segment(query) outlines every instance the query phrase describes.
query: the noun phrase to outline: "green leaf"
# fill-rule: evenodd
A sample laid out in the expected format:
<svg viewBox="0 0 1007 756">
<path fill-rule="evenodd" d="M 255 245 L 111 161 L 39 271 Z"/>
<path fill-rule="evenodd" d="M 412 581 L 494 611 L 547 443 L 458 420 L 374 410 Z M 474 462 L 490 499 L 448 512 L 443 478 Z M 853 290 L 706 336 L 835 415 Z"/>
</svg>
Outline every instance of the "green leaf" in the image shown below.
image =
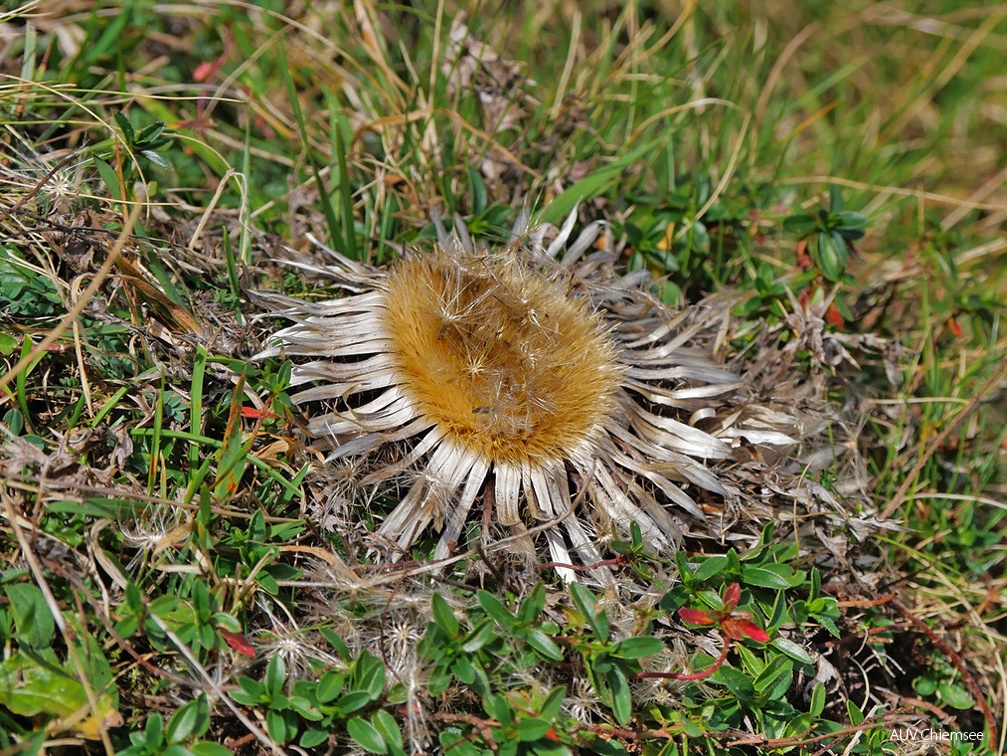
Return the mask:
<svg viewBox="0 0 1007 756">
<path fill-rule="evenodd" d="M 819 717 L 824 710 L 825 702 L 825 685 L 821 682 L 817 682 L 812 691 L 810 703 L 809 712 L 813 717 Z"/>
<path fill-rule="evenodd" d="M 382 661 L 365 650 L 357 660 L 354 677 L 354 689 L 366 691 L 372 700 L 377 698 L 383 693 L 386 671 Z"/>
<path fill-rule="evenodd" d="M 750 586 L 763 587 L 778 590 L 784 590 L 803 584 L 806 574 L 802 571 L 798 571 L 789 565 L 783 564 L 768 564 L 757 567 L 751 567 L 747 566 L 742 568 L 742 581 Z"/>
<path fill-rule="evenodd" d="M 521 720 L 517 726 L 517 736 L 519 741 L 524 742 L 529 742 L 537 740 L 545 735 L 550 728 L 550 723 L 542 719 L 536 718 Z"/>
<path fill-rule="evenodd" d="M 829 208 L 832 213 L 838 213 L 844 210 L 845 204 L 841 191 L 838 185 L 834 184 L 829 184 Z"/>
<path fill-rule="evenodd" d="M 541 213 L 536 222 L 543 223 L 557 223 L 566 218 L 581 202 L 599 195 L 612 183 L 616 181 L 627 168 L 655 149 L 654 142 L 649 142 L 572 185 L 553 200 Z"/>
<path fill-rule="evenodd" d="M 278 595 L 279 591 L 279 587 L 273 576 L 264 570 L 256 576 L 255 580 L 256 584 L 268 594 L 272 596 Z"/>
<path fill-rule="evenodd" d="M 570 596 L 587 624 L 593 631 L 599 640 L 607 641 L 609 636 L 609 627 L 607 618 L 603 612 L 595 613 L 596 598 L 586 587 L 578 583 L 571 583 L 569 587 Z"/>
<path fill-rule="evenodd" d="M 830 634 L 837 638 L 840 637 L 840 632 L 838 627 L 834 621 L 830 617 L 818 614 L 816 614 L 814 618 L 820 625 L 828 630 Z"/>
<path fill-rule="evenodd" d="M 658 638 L 647 636 L 643 636 L 624 639 L 615 644 L 612 650 L 612 655 L 625 659 L 636 659 L 652 655 L 659 653 L 665 649 L 665 643 Z"/>
<path fill-rule="evenodd" d="M 538 712 L 540 717 L 547 720 L 553 720 L 561 713 L 566 694 L 567 689 L 565 685 L 560 685 L 553 689 L 539 707 Z"/>
<path fill-rule="evenodd" d="M 162 716 L 158 713 L 154 713 L 148 717 L 145 725 L 143 735 L 143 742 L 149 749 L 157 751 L 161 749 L 163 744 L 163 733 L 164 725 Z"/>
<path fill-rule="evenodd" d="M 241 624 L 234 616 L 223 612 L 217 612 L 212 615 L 211 620 L 214 627 L 226 630 L 232 633 L 238 633 L 242 632 Z"/>
<path fill-rule="evenodd" d="M 815 235 L 815 242 L 810 248 L 813 261 L 826 279 L 832 282 L 837 282 L 842 278 L 847 262 L 847 253 L 846 242 L 838 232 L 834 231 L 820 232 Z"/>
<path fill-rule="evenodd" d="M 303 718 L 311 722 L 316 722 L 324 720 L 325 716 L 315 705 L 312 701 L 300 694 L 303 693 L 311 694 L 311 690 L 316 684 L 301 680 L 294 683 L 294 694 L 287 696 L 287 704 L 289 708 Z M 302 682 L 305 685 L 297 685 Z"/>
<path fill-rule="evenodd" d="M 541 614 L 545 605 L 545 592 L 543 583 L 539 582 L 527 597 L 521 602 L 518 614 L 518 619 L 526 624 L 535 621 Z"/>
<path fill-rule="evenodd" d="M 209 707 L 205 693 L 201 693 L 196 699 L 188 702 L 179 708 L 171 718 L 167 726 L 166 737 L 168 743 L 175 744 L 203 735 L 209 727 L 210 721 L 210 714 Z"/>
<path fill-rule="evenodd" d="M 938 691 L 942 702 L 954 708 L 962 710 L 973 708 L 973 699 L 962 687 L 954 683 L 942 682 L 938 687 Z"/>
<path fill-rule="evenodd" d="M 449 669 L 438 667 L 430 676 L 428 680 L 428 687 L 429 691 L 432 696 L 437 696 L 443 693 L 450 686 L 453 679 Z"/>
<path fill-rule="evenodd" d="M 451 666 L 452 673 L 463 683 L 470 685 L 475 681 L 476 673 L 475 668 L 470 660 L 467 656 L 460 656 L 454 660 Z"/>
<path fill-rule="evenodd" d="M 479 590 L 477 593 L 477 599 L 480 606 L 487 615 L 504 628 L 508 628 L 513 627 L 516 623 L 516 619 L 500 600 L 485 590 Z"/>
<path fill-rule="evenodd" d="M 499 722 L 505 728 L 510 726 L 513 721 L 514 717 L 512 709 L 506 698 L 502 695 L 496 694 L 486 698 L 484 702 L 484 708 L 488 714 Z"/>
<path fill-rule="evenodd" d="M 304 748 L 313 748 L 325 742 L 328 738 L 329 733 L 326 730 L 318 728 L 310 728 L 304 731 L 299 741 L 299 745 Z"/>
<path fill-rule="evenodd" d="M 93 160 L 98 173 L 101 179 L 112 198 L 119 201 L 123 200 L 122 189 L 122 185 L 118 175 L 114 168 L 105 161 L 95 156 Z"/>
<path fill-rule="evenodd" d="M 713 678 L 724 684 L 728 689 L 732 693 L 743 702 L 749 702 L 754 696 L 754 688 L 752 680 L 748 675 L 741 671 L 725 664 L 714 673 Z"/>
<path fill-rule="evenodd" d="M 351 655 L 348 647 L 343 639 L 335 632 L 331 629 L 326 627 L 322 627 L 317 630 L 321 636 L 345 659 L 349 659 Z"/>
<path fill-rule="evenodd" d="M 224 747 L 215 743 L 203 741 L 200 741 L 190 746 L 190 751 L 197 756 L 233 756 L 231 751 Z"/>
<path fill-rule="evenodd" d="M 149 146 L 155 143 L 162 145 L 170 141 L 170 137 L 163 140 L 158 140 L 166 126 L 165 122 L 160 120 L 152 123 L 143 128 L 135 140 L 137 144 L 143 144 Z"/>
<path fill-rule="evenodd" d="M 624 746 L 617 741 L 606 738 L 596 737 L 590 742 L 590 752 L 599 756 L 625 756 L 629 753 Z M 668 747 L 660 751 L 661 756 L 677 756 L 678 752 L 674 742 L 670 742 Z"/>
<path fill-rule="evenodd" d="M 498 638 L 494 630 L 494 624 L 492 619 L 487 617 L 478 623 L 464 638 L 462 644 L 462 649 L 465 653 L 472 654 Z"/>
<path fill-rule="evenodd" d="M 372 717 L 372 723 L 386 744 L 396 749 L 403 749 L 403 741 L 400 729 L 398 724 L 394 717 L 385 710 L 381 709 L 374 713 Z"/>
<path fill-rule="evenodd" d="M 792 664 L 787 660 L 777 658 L 774 663 L 768 664 L 766 666 L 754 681 L 753 685 L 757 693 L 764 694 L 785 679 L 786 683 L 784 690 L 788 687 L 793 675 Z M 774 696 L 771 695 L 767 697 L 771 700 Z"/>
<path fill-rule="evenodd" d="M 127 144 L 132 145 L 135 143 L 135 133 L 132 125 L 126 115 L 120 111 L 115 113 L 114 117 L 125 137 Z"/>
<path fill-rule="evenodd" d="M 449 604 L 443 597 L 434 593 L 431 604 L 434 623 L 438 626 L 452 638 L 457 638 L 459 631 L 459 624 Z"/>
<path fill-rule="evenodd" d="M 10 603 L 9 609 L 13 616 L 18 640 L 34 648 L 41 649 L 49 646 L 54 635 L 55 625 L 54 618 L 41 591 L 36 585 L 29 583 L 17 583 L 4 586 L 4 591 Z"/>
<path fill-rule="evenodd" d="M 790 657 L 804 664 L 811 665 L 814 663 L 812 658 L 805 649 L 796 643 L 785 638 L 777 637 L 771 641 L 771 646 Z"/>
<path fill-rule="evenodd" d="M 526 637 L 526 641 L 531 648 L 535 650 L 538 654 L 551 661 L 562 661 L 564 657 L 561 649 L 552 639 L 541 630 L 536 628 L 531 630 Z"/>
<path fill-rule="evenodd" d="M 331 670 L 322 675 L 318 683 L 316 691 L 316 695 L 319 702 L 324 704 L 335 700 L 341 692 L 346 678 L 341 673 Z"/>
<path fill-rule="evenodd" d="M 933 695 L 937 689 L 937 682 L 931 678 L 927 677 L 917 677 L 913 682 L 913 687 L 918 695 L 925 697 Z"/>
<path fill-rule="evenodd" d="M 852 699 L 847 699 L 846 705 L 849 718 L 852 726 L 857 727 L 863 722 L 865 717 L 860 709 Z"/>
<path fill-rule="evenodd" d="M 285 742 L 291 737 L 296 735 L 296 728 L 291 728 L 288 723 L 282 712 L 272 709 L 266 710 L 266 728 L 267 732 L 271 738 L 281 744 Z"/>
<path fill-rule="evenodd" d="M 834 213 L 837 223 L 836 230 L 840 230 L 845 238 L 852 239 L 861 238 L 864 234 L 867 219 L 863 214 L 851 211 L 844 211 L 842 212 Z"/>
<path fill-rule="evenodd" d="M 170 164 L 166 159 L 156 152 L 145 148 L 138 153 L 149 161 L 162 168 L 169 168 Z"/>
<path fill-rule="evenodd" d="M 257 681 L 246 676 L 239 676 L 238 681 L 239 690 L 229 692 L 230 697 L 235 701 L 243 705 L 250 706 L 255 706 L 262 702 L 265 692 L 265 688 Z"/>
<path fill-rule="evenodd" d="M 784 220 L 782 225 L 785 232 L 797 235 L 801 237 L 808 235 L 818 227 L 818 220 L 812 215 L 800 213 L 788 216 Z"/>
<path fill-rule="evenodd" d="M 470 193 L 471 203 L 474 214 L 479 215 L 486 209 L 487 203 L 487 189 L 481 175 L 475 166 L 469 165 L 467 170 L 470 187 Z"/>
<path fill-rule="evenodd" d="M 347 732 L 356 743 L 370 753 L 379 754 L 384 754 L 388 753 L 388 747 L 383 738 L 371 724 L 360 717 L 353 717 L 347 721 L 346 726 Z"/>
<path fill-rule="evenodd" d="M 362 691 L 352 691 L 342 696 L 336 703 L 336 707 L 344 714 L 349 714 L 361 708 L 371 702 L 372 698 L 369 693 Z"/>
<path fill-rule="evenodd" d="M 46 511 L 53 514 L 79 514 L 116 520 L 135 519 L 142 510 L 143 506 L 137 503 L 121 499 L 96 497 L 89 497 L 82 502 L 78 501 L 54 501 L 46 504 Z"/>
<path fill-rule="evenodd" d="M 272 657 L 268 665 L 263 683 L 265 689 L 271 697 L 279 695 L 286 681 L 287 676 L 285 663 L 281 655 L 277 654 Z"/>
<path fill-rule="evenodd" d="M 445 749 L 445 756 L 483 756 L 482 752 L 473 744 L 464 738 L 462 734 L 456 731 L 442 731 L 439 736 L 439 740 L 441 744 Z"/>
<path fill-rule="evenodd" d="M 810 586 L 808 600 L 810 602 L 818 598 L 821 586 L 821 574 L 817 568 L 812 568 L 810 574 Z"/>
<path fill-rule="evenodd" d="M 726 556 L 717 555 L 704 560 L 698 567 L 693 576 L 696 581 L 703 582 L 721 574 L 727 570 L 729 566 L 729 562 Z"/>
<path fill-rule="evenodd" d="M 810 713 L 803 713 L 788 722 L 783 734 L 790 737 L 798 737 L 806 733 L 810 728 L 812 723 L 813 717 Z"/>
<path fill-rule="evenodd" d="M 77 676 L 56 662 L 51 651 L 47 654 L 48 658 L 16 650 L 12 655 L 0 663 L 0 704 L 16 715 L 31 717 L 43 715 L 55 718 L 64 718 L 83 710 L 89 713 L 74 725 L 73 729 L 85 737 L 96 737 L 103 728 L 121 724 L 121 717 L 117 710 L 117 698 L 112 687 L 108 692 L 99 684 L 101 680 L 91 680 L 97 700 L 98 712 L 91 712 L 86 691 Z M 100 646 L 94 652 L 100 654 Z"/>
<path fill-rule="evenodd" d="M 628 724 L 632 717 L 632 703 L 630 691 L 627 679 L 622 670 L 614 666 L 607 674 L 606 678 L 612 694 L 612 705 L 613 713 L 617 722 L 622 725 Z"/>
</svg>

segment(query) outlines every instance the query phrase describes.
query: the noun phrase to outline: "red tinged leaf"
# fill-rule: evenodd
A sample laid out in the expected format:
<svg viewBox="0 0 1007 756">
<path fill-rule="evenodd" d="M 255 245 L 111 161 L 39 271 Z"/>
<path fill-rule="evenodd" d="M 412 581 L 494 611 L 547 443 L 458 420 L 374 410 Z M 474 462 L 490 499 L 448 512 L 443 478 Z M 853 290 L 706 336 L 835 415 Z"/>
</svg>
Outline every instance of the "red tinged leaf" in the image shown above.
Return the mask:
<svg viewBox="0 0 1007 756">
<path fill-rule="evenodd" d="M 769 638 L 768 634 L 758 625 L 746 616 L 742 616 L 740 612 L 738 615 L 732 616 L 725 619 L 721 624 L 721 630 L 725 635 L 733 640 L 740 641 L 746 637 L 759 642 L 767 642 Z"/>
<path fill-rule="evenodd" d="M 741 589 L 739 583 L 731 583 L 724 591 L 722 598 L 724 608 L 716 612 L 709 612 L 702 610 L 687 608 L 679 608 L 678 615 L 683 621 L 698 625 L 718 625 L 726 639 L 738 641 L 748 638 L 761 642 L 769 641 L 769 636 L 761 627 L 751 620 L 749 613 L 744 611 L 738 612 L 734 611 L 740 601 L 741 595 Z"/>
<path fill-rule="evenodd" d="M 224 50 L 221 55 L 210 61 L 204 61 L 198 66 L 193 73 L 193 80 L 199 83 L 205 82 L 216 75 L 229 57 L 232 47 L 231 40 L 228 35 L 225 39 L 225 45 Z"/>
<path fill-rule="evenodd" d="M 275 419 L 279 417 L 278 415 L 266 409 L 259 409 L 252 407 L 242 406 L 241 411 L 241 416 L 247 418 L 252 418 L 257 419 L 262 418 L 271 419 Z"/>
<path fill-rule="evenodd" d="M 198 66 L 193 73 L 193 80 L 200 83 L 204 82 L 208 79 L 218 70 L 219 66 L 218 62 L 215 60 L 213 61 L 205 61 Z"/>
<path fill-rule="evenodd" d="M 828 324 L 835 326 L 841 331 L 845 326 L 845 322 L 835 303 L 830 303 L 825 315 L 825 319 Z"/>
<path fill-rule="evenodd" d="M 732 583 L 725 589 L 722 600 L 724 605 L 724 612 L 729 613 L 735 609 L 740 601 L 741 593 L 741 589 L 739 583 Z"/>
<path fill-rule="evenodd" d="M 797 254 L 797 267 L 802 270 L 807 270 L 811 268 L 813 264 L 810 256 L 807 251 L 808 243 L 806 239 L 802 239 L 796 245 L 795 250 Z"/>
<path fill-rule="evenodd" d="M 957 321 L 957 320 L 954 316 L 950 316 L 947 321 L 947 325 L 952 335 L 959 339 L 962 336 L 963 332 L 961 325 Z"/>
<path fill-rule="evenodd" d="M 241 655 L 251 658 L 255 658 L 255 650 L 245 635 L 241 633 L 235 633 L 218 627 L 217 630 L 231 648 Z"/>
<path fill-rule="evenodd" d="M 718 623 L 718 619 L 712 616 L 707 611 L 688 608 L 680 608 L 678 611 L 679 616 L 683 621 L 698 625 L 709 625 Z"/>
</svg>

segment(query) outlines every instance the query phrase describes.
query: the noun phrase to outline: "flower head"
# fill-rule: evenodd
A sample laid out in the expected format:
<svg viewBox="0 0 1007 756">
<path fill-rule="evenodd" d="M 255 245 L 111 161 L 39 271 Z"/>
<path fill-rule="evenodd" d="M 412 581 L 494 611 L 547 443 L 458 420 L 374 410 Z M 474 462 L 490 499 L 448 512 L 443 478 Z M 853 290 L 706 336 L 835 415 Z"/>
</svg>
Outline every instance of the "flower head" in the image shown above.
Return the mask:
<svg viewBox="0 0 1007 756">
<path fill-rule="evenodd" d="M 735 379 L 689 342 L 710 328 L 709 312 L 694 308 L 673 314 L 648 294 L 649 275 L 642 271 L 619 277 L 606 251 L 585 255 L 603 228 L 595 222 L 567 248 L 573 216 L 547 248 L 540 228 L 530 233 L 524 218 L 508 244 L 496 254 L 475 246 L 462 225 L 450 236 L 439 226 L 439 244 L 433 251 L 407 253 L 386 271 L 362 265 L 334 254 L 334 266 L 301 266 L 333 277 L 353 296 L 315 304 L 273 296 L 294 324 L 274 335 L 278 343 L 259 356 L 285 355 L 302 361 L 292 372 L 294 385 L 316 383 L 293 397 L 295 402 L 329 401 L 335 406 L 310 422 L 308 431 L 332 444 L 331 459 L 379 454 L 385 463 L 363 480 L 375 484 L 412 470 L 416 478 L 399 504 L 384 520 L 377 533 L 405 550 L 431 524 L 442 533 L 434 557 L 446 557 L 477 501 L 492 502 L 496 521 L 522 535 L 539 522 L 555 562 L 569 563 L 571 548 L 587 564 L 600 558 L 589 533 L 625 529 L 635 520 L 651 544 L 671 547 L 681 531 L 670 504 L 701 518 L 702 512 L 682 483 L 723 494 L 723 487 L 702 461 L 728 457 L 730 445 L 686 421 L 690 413 L 702 419 L 712 398 L 734 389 Z M 398 461 L 387 465 L 387 449 L 400 448 Z"/>
</svg>

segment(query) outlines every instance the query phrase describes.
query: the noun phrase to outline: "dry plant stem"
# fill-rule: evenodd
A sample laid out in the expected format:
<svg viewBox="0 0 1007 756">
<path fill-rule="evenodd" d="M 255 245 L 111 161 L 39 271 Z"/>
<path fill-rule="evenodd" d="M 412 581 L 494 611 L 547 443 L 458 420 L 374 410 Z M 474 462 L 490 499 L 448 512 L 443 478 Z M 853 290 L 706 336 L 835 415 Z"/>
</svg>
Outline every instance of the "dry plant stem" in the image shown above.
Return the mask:
<svg viewBox="0 0 1007 756">
<path fill-rule="evenodd" d="M 838 186 L 867 191 L 874 192 L 881 198 L 886 198 L 890 196 L 915 198 L 939 204 L 960 207 L 964 207 L 974 210 L 987 210 L 997 212 L 1003 212 L 1007 209 L 1007 205 L 1001 202 L 973 202 L 949 195 L 894 186 L 860 181 L 839 176 L 823 174 L 815 174 L 807 176 L 784 177 L 781 181 L 781 185 L 816 184 L 834 184 Z"/>
<path fill-rule="evenodd" d="M 4 390 L 18 375 L 30 365 L 74 323 L 108 276 L 123 250 L 127 241 L 131 236 L 142 205 L 138 203 L 133 206 L 119 235 L 112 249 L 93 279 L 77 301 L 57 325 L 34 348 L 9 371 L 0 378 L 0 393 Z"/>
<path fill-rule="evenodd" d="M 991 709 L 986 699 L 974 678 L 970 673 L 964 661 L 939 635 L 898 601 L 891 601 L 892 607 L 918 628 L 947 655 L 961 675 L 978 705 L 981 709 L 989 731 L 991 742 L 998 742 L 998 728 Z"/>
<path fill-rule="evenodd" d="M 680 681 L 693 681 L 707 678 L 717 671 L 725 662 L 730 649 L 730 640 L 726 633 L 723 637 L 723 646 L 720 654 L 709 667 L 699 672 L 691 673 L 653 672 L 640 672 L 635 674 L 634 677 L 640 679 L 670 679 Z"/>
<path fill-rule="evenodd" d="M 866 720 L 859 725 L 847 727 L 839 730 L 814 736 L 772 739 L 752 736 L 736 739 L 725 744 L 729 747 L 744 745 L 764 746 L 773 749 L 791 748 L 862 733 L 881 726 L 889 726 L 898 720 L 896 715 L 887 715 L 876 719 Z M 833 752 L 830 747 L 818 752 L 823 753 Z M 713 737 L 724 737 L 717 733 L 709 733 Z"/>
<path fill-rule="evenodd" d="M 115 753 L 100 712 L 97 696 L 88 679 L 83 665 L 72 642 L 74 633 L 68 628 L 58 603 L 50 588 L 34 551 L 19 522 L 19 516 L 15 511 L 12 499 L 5 491 L 0 493 L 6 515 L 19 546 L 22 556 L 27 563 L 36 584 L 42 593 L 55 622 L 63 636 L 73 669 L 86 695 L 88 708 L 99 726 L 99 733 L 106 752 L 110 756 Z"/>
<path fill-rule="evenodd" d="M 837 607 L 842 608 L 856 607 L 857 608 L 876 607 L 890 602 L 896 598 L 896 593 L 891 593 L 872 600 L 856 600 L 852 599 L 837 601 Z M 838 592 L 830 590 L 829 592 Z"/>
<path fill-rule="evenodd" d="M 957 429 L 961 422 L 974 412 L 986 394 L 1007 376 L 1007 354 L 1001 360 L 995 371 L 991 375 L 981 386 L 965 406 L 945 428 L 930 443 L 924 453 L 919 459 L 891 500 L 879 516 L 882 520 L 888 519 L 906 500 L 910 489 L 925 465 L 951 434 Z"/>
</svg>

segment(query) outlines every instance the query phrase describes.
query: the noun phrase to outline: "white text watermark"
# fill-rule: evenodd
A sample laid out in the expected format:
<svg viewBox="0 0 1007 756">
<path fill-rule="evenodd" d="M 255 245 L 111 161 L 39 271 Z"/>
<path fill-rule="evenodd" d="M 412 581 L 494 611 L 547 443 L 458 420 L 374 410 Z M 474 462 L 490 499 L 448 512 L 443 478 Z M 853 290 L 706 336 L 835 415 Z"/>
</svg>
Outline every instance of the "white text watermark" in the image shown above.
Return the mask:
<svg viewBox="0 0 1007 756">
<path fill-rule="evenodd" d="M 930 728 L 918 728 L 906 727 L 904 728 L 892 728 L 890 736 L 890 741 L 932 741 L 955 742 L 982 742 L 985 734 L 981 731 L 963 731 L 937 730 Z"/>
</svg>

